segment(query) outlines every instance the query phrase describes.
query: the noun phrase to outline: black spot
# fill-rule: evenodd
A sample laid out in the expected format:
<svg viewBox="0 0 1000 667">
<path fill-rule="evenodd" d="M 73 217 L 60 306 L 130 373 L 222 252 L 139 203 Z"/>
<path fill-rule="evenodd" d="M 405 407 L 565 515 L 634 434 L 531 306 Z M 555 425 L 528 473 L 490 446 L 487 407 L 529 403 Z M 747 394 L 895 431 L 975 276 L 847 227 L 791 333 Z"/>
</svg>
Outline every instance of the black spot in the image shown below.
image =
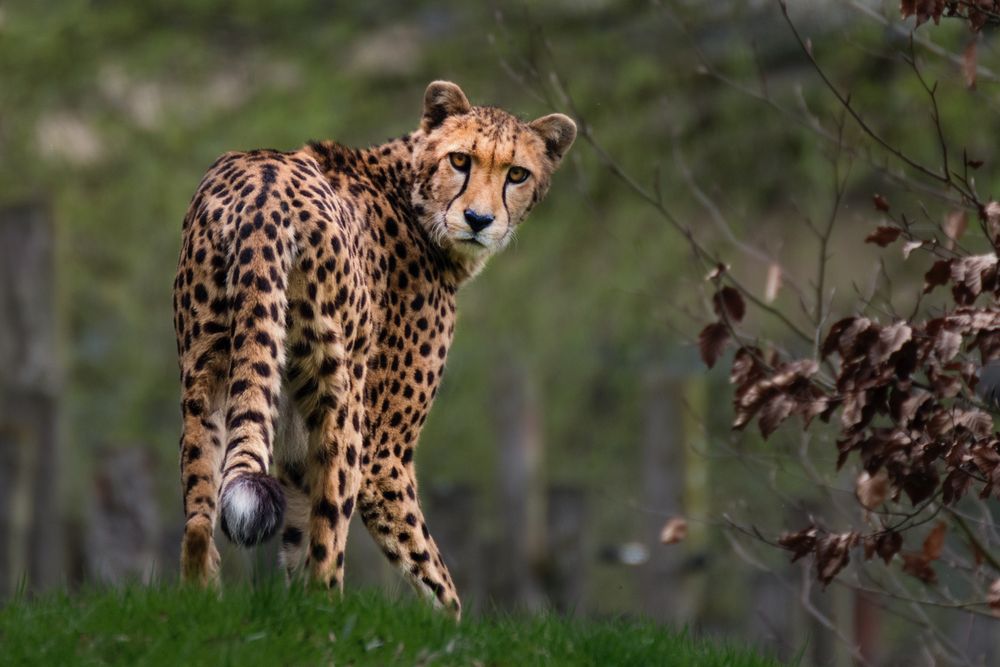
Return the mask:
<svg viewBox="0 0 1000 667">
<path fill-rule="evenodd" d="M 324 498 L 313 506 L 313 511 L 315 515 L 325 518 L 332 527 L 335 527 L 339 519 L 337 507 Z"/>
</svg>

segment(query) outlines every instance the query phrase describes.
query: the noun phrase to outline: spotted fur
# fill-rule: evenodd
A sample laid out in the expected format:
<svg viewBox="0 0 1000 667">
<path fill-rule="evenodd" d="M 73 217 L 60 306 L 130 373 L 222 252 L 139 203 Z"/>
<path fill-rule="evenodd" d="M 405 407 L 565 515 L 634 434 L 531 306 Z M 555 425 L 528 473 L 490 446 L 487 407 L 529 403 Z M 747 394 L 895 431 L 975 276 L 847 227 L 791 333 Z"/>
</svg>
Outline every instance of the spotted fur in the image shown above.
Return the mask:
<svg viewBox="0 0 1000 667">
<path fill-rule="evenodd" d="M 211 166 L 197 190 L 184 221 L 182 247 L 173 295 L 182 384 L 181 474 L 186 522 L 181 556 L 182 578 L 208 586 L 218 582 L 219 556 L 212 537 L 218 516 L 224 533 L 238 545 L 253 546 L 281 532 L 281 562 L 290 578 L 301 576 L 342 591 L 348 520 L 356 509 L 383 552 L 421 594 L 458 614 L 460 606 L 453 582 L 426 525 L 418 498 L 413 456 L 418 437 L 439 384 L 454 331 L 456 290 L 509 242 L 530 209 L 546 195 L 551 176 L 575 138 L 575 124 L 557 113 L 526 123 L 497 108 L 471 106 L 457 85 L 436 81 L 427 88 L 420 128 L 411 134 L 362 151 L 329 142 L 312 143 L 293 153 L 264 150 L 225 154 Z"/>
</svg>

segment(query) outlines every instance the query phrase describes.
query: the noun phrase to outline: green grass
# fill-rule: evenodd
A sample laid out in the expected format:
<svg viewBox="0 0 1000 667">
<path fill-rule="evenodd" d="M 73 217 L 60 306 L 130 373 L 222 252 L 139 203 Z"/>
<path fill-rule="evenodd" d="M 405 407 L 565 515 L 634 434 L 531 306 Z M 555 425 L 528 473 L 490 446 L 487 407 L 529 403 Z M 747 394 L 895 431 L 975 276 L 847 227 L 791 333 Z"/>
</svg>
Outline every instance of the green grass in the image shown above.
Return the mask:
<svg viewBox="0 0 1000 667">
<path fill-rule="evenodd" d="M 466 619 L 459 625 L 410 599 L 395 601 L 373 592 L 354 593 L 335 601 L 322 592 L 290 590 L 276 584 L 255 588 L 229 588 L 221 597 L 210 592 L 172 588 L 139 588 L 68 595 L 51 595 L 35 600 L 17 600 L 0 610 L 0 660 L 3 664 L 74 665 L 347 665 L 604 665 L 752 666 L 777 664 L 750 651 L 674 633 L 652 623 L 622 620 L 582 621 L 550 616 L 489 615 Z"/>
</svg>

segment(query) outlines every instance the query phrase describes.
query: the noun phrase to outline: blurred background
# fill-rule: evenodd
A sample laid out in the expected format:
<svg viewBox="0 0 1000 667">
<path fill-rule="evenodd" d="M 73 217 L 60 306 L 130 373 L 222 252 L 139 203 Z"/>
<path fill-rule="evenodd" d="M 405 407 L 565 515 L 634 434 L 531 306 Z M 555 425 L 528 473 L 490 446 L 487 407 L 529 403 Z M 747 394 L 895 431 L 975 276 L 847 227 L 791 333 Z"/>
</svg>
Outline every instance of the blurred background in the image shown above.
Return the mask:
<svg viewBox="0 0 1000 667">
<path fill-rule="evenodd" d="M 444 383 L 421 440 L 417 463 L 428 519 L 469 609 L 552 609 L 585 617 L 639 614 L 756 644 L 802 664 L 851 664 L 850 644 L 865 641 L 879 664 L 934 664 L 914 641 L 906 602 L 875 600 L 842 585 L 819 591 L 804 568 L 743 531 L 752 525 L 771 540 L 785 527 L 796 528 L 822 501 L 813 482 L 797 470 L 801 441 L 731 432 L 731 393 L 724 368 L 706 371 L 698 355 L 697 332 L 711 317 L 711 285 L 683 235 L 618 176 L 616 169 L 652 193 L 765 302 L 806 323 L 791 277 L 806 289 L 819 256 L 813 229 L 830 217 L 838 178 L 847 183 L 828 245 L 830 309 L 849 311 L 881 264 L 878 249 L 858 244 L 877 221 L 871 194 L 915 190 L 897 179 L 886 157 L 871 154 L 810 65 L 774 1 L 554 0 L 511 3 L 412 2 L 25 0 L 0 6 L 0 594 L 125 581 L 175 581 L 183 520 L 178 476 L 179 386 L 170 308 L 182 216 L 205 168 L 224 150 L 263 147 L 293 149 L 314 138 L 365 146 L 416 128 L 425 84 L 436 78 L 459 82 L 473 103 L 500 105 L 527 119 L 557 110 L 577 115 L 606 154 L 581 138 L 520 238 L 460 295 L 460 322 Z M 910 23 L 898 19 L 898 2 L 790 2 L 792 19 L 828 72 L 879 131 L 914 155 L 934 159 L 938 140 L 929 125 L 926 94 L 900 55 L 910 53 Z M 995 78 L 968 89 L 957 58 L 971 38 L 966 25 L 944 23 L 914 47 L 928 79 L 940 81 L 942 122 L 954 143 L 986 163 L 978 186 L 988 192 L 998 124 Z M 402 587 L 358 523 L 350 541 L 346 586 Z M 940 613 L 941 632 L 990 665 L 1000 637 L 989 620 Z M 273 544 L 251 554 L 234 550 L 220 537 L 226 581 L 272 576 Z M 857 471 L 834 472 L 835 448 L 816 445 L 808 461 L 849 497 Z M 857 146 L 852 169 L 835 176 L 830 137 L 839 131 Z M 672 516 L 687 519 L 686 540 L 662 545 L 660 530 Z M 990 34 L 979 37 L 979 66 L 1000 65 Z M 762 335 L 781 338 L 773 319 L 752 314 Z M 928 195 L 928 217 L 939 218 L 942 204 Z"/>
</svg>

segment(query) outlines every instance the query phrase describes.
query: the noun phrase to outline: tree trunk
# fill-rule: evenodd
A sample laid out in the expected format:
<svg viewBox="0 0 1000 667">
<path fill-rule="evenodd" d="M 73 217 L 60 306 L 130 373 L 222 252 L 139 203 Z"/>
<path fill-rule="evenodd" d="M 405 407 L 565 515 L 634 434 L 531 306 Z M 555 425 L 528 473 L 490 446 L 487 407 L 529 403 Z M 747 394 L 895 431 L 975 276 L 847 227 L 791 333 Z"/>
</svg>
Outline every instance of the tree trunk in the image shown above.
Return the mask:
<svg viewBox="0 0 1000 667">
<path fill-rule="evenodd" d="M 649 559 L 639 570 L 640 597 L 644 612 L 654 619 L 665 621 L 679 621 L 677 593 L 682 560 L 680 549 L 662 547 L 657 539 L 667 517 L 682 514 L 683 481 L 681 385 L 663 370 L 658 369 L 650 372 L 645 379 L 645 421 L 641 457 L 642 505 L 652 511 L 644 515 L 643 542 L 651 546 Z"/>
<path fill-rule="evenodd" d="M 495 554 L 498 558 L 497 573 L 500 579 L 493 588 L 494 599 L 522 608 L 539 609 L 545 601 L 536 575 L 544 554 L 544 497 L 541 482 L 542 438 L 539 412 L 528 374 L 522 364 L 508 363 L 500 371 L 495 403 L 499 446 L 499 506 L 501 515 L 502 537 Z"/>
<path fill-rule="evenodd" d="M 548 597 L 555 609 L 564 614 L 585 609 L 586 576 L 588 563 L 585 537 L 588 518 L 585 487 L 561 485 L 551 487 L 548 492 L 547 533 L 547 556 L 545 572 L 545 586 Z"/>
<path fill-rule="evenodd" d="M 9 593 L 23 580 L 33 589 L 43 589 L 59 582 L 64 564 L 56 423 L 59 376 L 56 345 L 54 294 L 54 244 L 52 224 L 47 208 L 36 203 L 0 209 L 0 369 L 0 490 L 0 595 Z"/>
<path fill-rule="evenodd" d="M 480 556 L 482 552 L 480 536 L 477 530 L 477 495 L 475 487 L 470 484 L 438 484 L 425 487 L 429 497 L 428 523 L 462 601 L 464 612 L 474 612 L 481 606 L 485 593 L 483 582 L 484 573 Z"/>
<path fill-rule="evenodd" d="M 87 571 L 91 579 L 107 584 L 118 584 L 134 581 L 149 583 L 154 573 L 161 531 L 158 509 L 155 500 L 154 469 L 149 450 L 138 445 L 133 445 L 126 448 L 104 450 L 98 456 L 86 532 L 84 537 Z"/>
</svg>

